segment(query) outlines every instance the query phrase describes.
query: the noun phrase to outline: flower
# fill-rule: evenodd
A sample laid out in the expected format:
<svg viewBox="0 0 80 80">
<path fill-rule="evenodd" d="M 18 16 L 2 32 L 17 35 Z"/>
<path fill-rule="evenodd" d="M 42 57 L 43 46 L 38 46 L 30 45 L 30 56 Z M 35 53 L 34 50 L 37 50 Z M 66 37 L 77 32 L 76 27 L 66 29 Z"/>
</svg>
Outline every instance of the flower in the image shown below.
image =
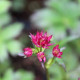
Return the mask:
<svg viewBox="0 0 80 80">
<path fill-rule="evenodd" d="M 31 48 L 24 48 L 24 55 L 28 57 L 32 56 L 33 51 L 32 50 Z"/>
<path fill-rule="evenodd" d="M 60 56 L 64 53 L 62 52 L 60 52 L 59 45 L 57 45 L 53 48 L 52 52 L 53 56 L 60 58 L 62 57 Z"/>
<path fill-rule="evenodd" d="M 50 41 L 52 37 L 52 35 L 48 36 L 46 31 L 43 35 L 43 32 L 37 32 L 37 34 L 35 35 L 30 34 L 31 36 L 32 42 L 38 47 L 48 48 L 48 46 L 54 45 L 50 43 Z"/>
<path fill-rule="evenodd" d="M 45 58 L 44 52 L 40 52 L 36 54 L 38 55 L 37 56 L 40 62 L 43 62 L 41 61 L 45 62 L 46 60 L 46 56 Z"/>
</svg>

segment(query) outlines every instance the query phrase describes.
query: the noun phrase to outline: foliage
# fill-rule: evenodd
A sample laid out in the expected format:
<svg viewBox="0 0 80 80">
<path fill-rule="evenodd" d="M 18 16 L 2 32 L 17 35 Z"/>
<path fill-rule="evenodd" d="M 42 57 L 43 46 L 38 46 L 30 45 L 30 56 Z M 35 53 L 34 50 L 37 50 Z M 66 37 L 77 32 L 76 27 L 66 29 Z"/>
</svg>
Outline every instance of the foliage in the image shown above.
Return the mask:
<svg viewBox="0 0 80 80">
<path fill-rule="evenodd" d="M 16 22 L 12 24 L 11 21 L 11 17 L 9 13 L 8 12 L 9 8 L 13 5 L 12 4 L 10 1 L 6 0 L 1 0 L 0 3 L 0 80 L 15 80 L 13 79 L 18 80 L 33 80 L 34 78 L 34 77 L 33 73 L 29 72 L 27 72 L 23 70 L 14 71 L 12 68 L 10 62 L 11 64 L 10 58 L 9 60 L 8 53 L 9 53 L 14 56 L 17 55 L 17 54 L 22 52 L 22 45 L 20 41 L 14 39 L 21 33 L 22 27 L 23 29 L 22 25 L 23 27 L 22 23 L 20 23 Z"/>
<path fill-rule="evenodd" d="M 19 52 L 23 52 L 21 50 L 21 43 L 19 41 L 12 39 L 19 35 L 22 29 L 22 24 L 20 23 L 16 23 L 8 25 L 10 23 L 11 19 L 10 14 L 9 16 L 8 9 L 10 8 L 11 4 L 11 2 L 7 1 L 0 1 L 0 61 L 3 61 L 8 58 L 8 52 L 9 52 L 13 55 L 14 55 Z"/>
<path fill-rule="evenodd" d="M 27 72 L 23 70 L 20 70 L 16 71 L 16 72 L 11 69 L 8 69 L 5 73 L 3 77 L 1 78 L 0 79 L 3 80 L 15 80 L 13 79 L 18 80 L 33 80 L 34 78 L 33 74 L 31 72 Z"/>
<path fill-rule="evenodd" d="M 34 26 L 39 26 L 39 28 L 43 28 L 44 29 L 51 34 L 53 34 L 56 39 L 60 40 L 65 38 L 67 34 L 67 30 L 70 31 L 70 30 L 73 31 L 72 29 L 77 27 L 79 19 L 80 13 L 80 6 L 79 8 L 80 4 L 78 3 L 77 5 L 77 2 L 75 2 L 68 0 L 60 0 L 62 1 L 56 0 L 47 0 L 45 3 L 46 7 L 42 9 L 35 12 L 36 13 L 32 15 L 31 19 L 34 24 L 36 25 Z M 79 33 L 78 35 L 80 35 Z"/>
<path fill-rule="evenodd" d="M 44 2 L 45 6 L 46 7 L 37 11 L 31 16 L 31 20 L 34 25 L 38 28 L 43 29 L 49 33 L 54 35 L 52 41 L 53 42 L 60 45 L 60 47 L 64 46 L 65 48 L 64 52 L 63 50 L 63 54 L 62 56 L 63 60 L 57 59 L 55 63 L 55 64 L 51 65 L 53 66 L 49 68 L 49 70 L 50 80 L 77 80 L 80 76 L 80 72 L 77 70 L 79 70 L 79 66 L 80 62 L 79 63 L 80 57 L 80 33 L 79 28 L 80 30 L 80 23 L 79 25 L 80 21 L 79 19 L 80 17 L 80 0 L 73 0 L 75 1 L 71 0 L 48 0 Z M 45 51 L 45 52 L 47 56 L 48 60 L 49 59 L 52 57 L 51 53 L 52 47 L 49 47 L 51 48 Z M 51 61 L 52 60 L 48 61 L 51 62 Z"/>
</svg>

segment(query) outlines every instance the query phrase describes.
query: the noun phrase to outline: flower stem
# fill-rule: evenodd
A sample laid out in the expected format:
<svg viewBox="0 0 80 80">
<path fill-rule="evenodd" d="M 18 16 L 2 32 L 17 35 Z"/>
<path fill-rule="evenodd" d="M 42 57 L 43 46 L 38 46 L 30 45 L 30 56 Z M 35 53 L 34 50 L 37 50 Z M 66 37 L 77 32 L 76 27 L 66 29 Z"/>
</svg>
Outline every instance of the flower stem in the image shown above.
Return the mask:
<svg viewBox="0 0 80 80">
<path fill-rule="evenodd" d="M 40 51 L 42 52 L 42 47 L 40 47 Z"/>
<path fill-rule="evenodd" d="M 46 74 L 47 80 L 50 80 L 49 77 L 50 79 L 48 69 L 46 69 Z"/>
<path fill-rule="evenodd" d="M 45 65 L 46 69 L 50 68 L 51 66 L 55 61 L 55 57 L 54 57 L 50 59 L 49 59 L 47 63 Z"/>
</svg>

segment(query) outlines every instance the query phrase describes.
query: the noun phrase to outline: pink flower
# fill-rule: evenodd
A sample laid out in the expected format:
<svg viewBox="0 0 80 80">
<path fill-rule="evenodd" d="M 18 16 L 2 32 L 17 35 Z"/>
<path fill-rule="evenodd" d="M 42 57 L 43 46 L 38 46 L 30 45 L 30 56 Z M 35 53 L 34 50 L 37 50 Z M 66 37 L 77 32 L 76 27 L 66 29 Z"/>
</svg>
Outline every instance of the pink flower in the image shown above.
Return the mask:
<svg viewBox="0 0 80 80">
<path fill-rule="evenodd" d="M 31 48 L 24 48 L 24 55 L 28 57 L 30 57 L 31 56 L 33 52 Z"/>
<path fill-rule="evenodd" d="M 45 63 L 46 59 L 46 56 L 45 58 L 44 52 L 39 52 L 38 54 L 37 52 L 37 56 L 40 62 L 44 61 Z"/>
<path fill-rule="evenodd" d="M 62 52 L 60 52 L 59 45 L 57 45 L 53 48 L 52 52 L 53 56 L 60 58 L 62 57 L 60 56 L 64 53 Z"/>
<path fill-rule="evenodd" d="M 80 78 L 77 79 L 80 80 Z"/>
<path fill-rule="evenodd" d="M 54 45 L 50 43 L 50 41 L 52 37 L 52 35 L 48 36 L 46 31 L 43 35 L 43 32 L 37 32 L 37 34 L 35 36 L 31 34 L 30 33 L 32 40 L 32 42 L 38 47 L 49 48 L 47 47 L 52 45 Z"/>
</svg>

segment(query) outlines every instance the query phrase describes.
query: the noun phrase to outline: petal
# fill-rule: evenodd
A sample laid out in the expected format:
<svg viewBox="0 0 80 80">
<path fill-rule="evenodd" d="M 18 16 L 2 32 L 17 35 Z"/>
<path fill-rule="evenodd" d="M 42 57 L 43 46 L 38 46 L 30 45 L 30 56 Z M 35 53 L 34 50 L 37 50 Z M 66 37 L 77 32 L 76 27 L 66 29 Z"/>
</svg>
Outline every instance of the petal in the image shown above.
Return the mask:
<svg viewBox="0 0 80 80">
<path fill-rule="evenodd" d="M 50 46 L 55 44 L 54 43 L 50 43 L 46 46 Z"/>
<path fill-rule="evenodd" d="M 49 42 L 52 37 L 52 35 L 48 37 L 48 40 Z"/>
<path fill-rule="evenodd" d="M 57 56 L 59 58 L 63 58 L 61 56 Z"/>
<path fill-rule="evenodd" d="M 60 45 L 56 45 L 56 48 L 60 47 L 58 46 Z"/>
<path fill-rule="evenodd" d="M 44 56 L 43 61 L 46 62 L 46 57 L 45 58 Z"/>
<path fill-rule="evenodd" d="M 40 34 L 43 35 L 43 31 L 42 30 Z"/>
<path fill-rule="evenodd" d="M 44 35 L 45 38 L 47 36 L 47 32 L 45 32 Z"/>
<path fill-rule="evenodd" d="M 30 33 L 32 39 L 35 39 L 35 36 Z"/>
<path fill-rule="evenodd" d="M 42 62 L 42 59 L 38 57 L 39 61 Z"/>
<path fill-rule="evenodd" d="M 62 52 L 58 53 L 61 55 L 64 53 Z"/>
</svg>

